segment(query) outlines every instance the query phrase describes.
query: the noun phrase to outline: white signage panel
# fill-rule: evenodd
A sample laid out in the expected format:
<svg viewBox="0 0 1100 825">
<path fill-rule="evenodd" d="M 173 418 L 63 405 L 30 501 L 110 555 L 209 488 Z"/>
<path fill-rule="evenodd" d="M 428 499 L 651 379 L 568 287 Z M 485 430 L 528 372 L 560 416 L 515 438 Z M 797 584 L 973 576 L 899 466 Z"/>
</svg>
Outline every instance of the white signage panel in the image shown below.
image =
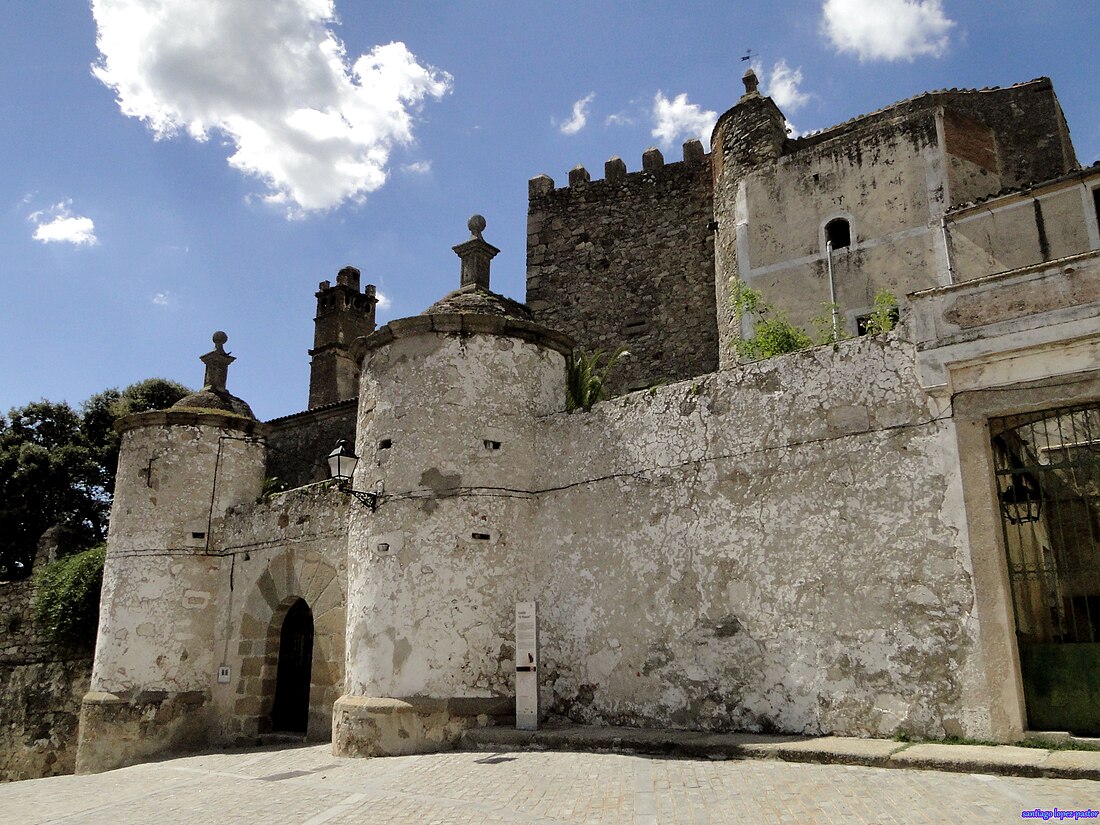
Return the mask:
<svg viewBox="0 0 1100 825">
<path fill-rule="evenodd" d="M 518 602 L 516 608 L 516 728 L 522 730 L 537 730 L 539 713 L 538 702 L 538 640 L 537 611 L 535 602 Z"/>
</svg>

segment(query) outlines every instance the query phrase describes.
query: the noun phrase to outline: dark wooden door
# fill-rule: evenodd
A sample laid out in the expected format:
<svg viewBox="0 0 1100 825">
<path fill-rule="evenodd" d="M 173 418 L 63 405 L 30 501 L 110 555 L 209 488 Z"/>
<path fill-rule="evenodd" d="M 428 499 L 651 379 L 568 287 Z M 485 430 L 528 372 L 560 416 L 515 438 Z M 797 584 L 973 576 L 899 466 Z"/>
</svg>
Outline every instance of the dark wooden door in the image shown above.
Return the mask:
<svg viewBox="0 0 1100 825">
<path fill-rule="evenodd" d="M 314 630 L 312 613 L 305 601 L 300 599 L 289 609 L 282 625 L 274 704 L 272 714 L 272 730 L 305 733 L 307 728 L 311 674 L 312 651 Z"/>
</svg>

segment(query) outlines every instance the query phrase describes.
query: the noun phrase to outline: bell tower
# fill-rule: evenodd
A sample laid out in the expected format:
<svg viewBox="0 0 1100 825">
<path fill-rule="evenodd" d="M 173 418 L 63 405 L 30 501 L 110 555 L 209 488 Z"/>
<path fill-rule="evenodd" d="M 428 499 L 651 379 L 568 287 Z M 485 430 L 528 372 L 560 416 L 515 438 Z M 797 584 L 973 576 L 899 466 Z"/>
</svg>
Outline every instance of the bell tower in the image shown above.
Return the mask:
<svg viewBox="0 0 1100 825">
<path fill-rule="evenodd" d="M 358 367 L 351 355 L 351 346 L 356 338 L 370 334 L 376 328 L 375 311 L 377 303 L 375 286 L 369 284 L 360 292 L 360 270 L 347 265 L 338 272 L 335 286 L 328 281 L 322 281 L 316 294 L 317 302 L 314 347 L 309 352 L 312 359 L 308 408 L 312 409 L 332 403 L 353 398 L 358 395 Z"/>
</svg>

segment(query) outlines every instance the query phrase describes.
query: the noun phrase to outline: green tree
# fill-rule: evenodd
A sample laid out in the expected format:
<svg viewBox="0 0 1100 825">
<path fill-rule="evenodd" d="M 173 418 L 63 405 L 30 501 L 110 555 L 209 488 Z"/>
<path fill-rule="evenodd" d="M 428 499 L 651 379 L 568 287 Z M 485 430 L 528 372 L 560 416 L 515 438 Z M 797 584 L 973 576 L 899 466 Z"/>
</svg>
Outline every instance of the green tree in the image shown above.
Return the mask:
<svg viewBox="0 0 1100 825">
<path fill-rule="evenodd" d="M 79 647 L 94 642 L 97 628 L 103 567 L 105 559 L 105 545 L 98 546 L 54 561 L 35 571 L 35 615 L 38 622 L 52 640 Z"/>
<path fill-rule="evenodd" d="M 90 542 L 103 533 L 106 519 L 106 503 L 100 493 L 102 472 L 81 431 L 80 417 L 68 404 L 39 401 L 10 411 L 8 418 L 0 418 L 0 577 L 18 578 L 28 574 L 38 540 L 47 528 L 58 523 L 78 527 Z"/>
<path fill-rule="evenodd" d="M 38 540 L 48 528 L 58 523 L 77 529 L 84 537 L 83 545 L 90 546 L 105 538 L 118 457 L 119 439 L 113 428 L 114 421 L 128 413 L 166 407 L 191 391 L 184 386 L 161 379 L 150 379 L 120 390 L 108 390 L 91 397 L 78 412 L 65 402 L 35 401 L 0 417 L 0 579 L 20 578 L 29 574 Z"/>
</svg>

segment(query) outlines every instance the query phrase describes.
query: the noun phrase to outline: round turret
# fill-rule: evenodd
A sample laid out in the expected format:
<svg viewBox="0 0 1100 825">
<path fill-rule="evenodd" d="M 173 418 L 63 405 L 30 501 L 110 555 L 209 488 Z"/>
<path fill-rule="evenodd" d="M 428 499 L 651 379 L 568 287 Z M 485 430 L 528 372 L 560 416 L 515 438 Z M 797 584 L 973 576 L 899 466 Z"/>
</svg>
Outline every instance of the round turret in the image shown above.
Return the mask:
<svg viewBox="0 0 1100 825">
<path fill-rule="evenodd" d="M 349 528 L 349 575 L 347 693 L 337 705 L 334 741 L 338 753 L 411 753 L 454 733 L 480 714 L 507 709 L 511 694 L 512 615 L 516 601 L 531 598 L 518 561 L 536 551 L 526 531 L 532 521 L 529 492 L 535 484 L 534 420 L 564 408 L 564 361 L 573 344 L 566 337 L 531 322 L 524 306 L 488 291 L 488 269 L 421 315 L 391 322 L 356 344 L 362 363 L 355 489 L 382 493 L 377 510 L 355 509 Z M 470 220 L 471 239 L 455 249 L 463 260 L 463 274 L 473 269 L 466 256 L 484 256 L 489 246 L 479 236 L 484 224 Z"/>
<path fill-rule="evenodd" d="M 726 342 L 740 335 L 740 323 L 729 303 L 731 287 L 741 277 L 738 267 L 738 233 L 743 231 L 749 217 L 744 213 L 744 198 L 738 198 L 744 176 L 760 165 L 777 161 L 781 154 L 787 137 L 785 117 L 771 99 L 758 92 L 758 80 L 753 69 L 748 69 L 743 78 L 745 92 L 736 105 L 719 118 L 712 133 L 711 144 L 714 175 L 714 216 L 717 227 L 715 242 L 715 268 L 717 325 L 719 341 Z M 719 349 L 720 368 L 730 366 L 736 358 L 734 349 L 723 344 Z"/>
<path fill-rule="evenodd" d="M 244 403 L 225 392 L 225 371 L 233 357 L 224 352 L 225 333 L 215 334 L 215 350 L 202 358 L 208 369 L 205 390 L 190 397 L 195 403 L 127 416 L 116 424 L 121 444 L 103 578 L 99 633 L 90 690 L 82 705 L 77 770 L 101 770 L 131 763 L 166 750 L 199 746 L 206 741 L 211 688 L 217 676 L 217 654 L 211 644 L 227 593 L 220 592 L 222 567 L 231 562 L 211 552 L 226 509 L 256 498 L 262 488 L 265 466 L 263 428 Z"/>
</svg>

